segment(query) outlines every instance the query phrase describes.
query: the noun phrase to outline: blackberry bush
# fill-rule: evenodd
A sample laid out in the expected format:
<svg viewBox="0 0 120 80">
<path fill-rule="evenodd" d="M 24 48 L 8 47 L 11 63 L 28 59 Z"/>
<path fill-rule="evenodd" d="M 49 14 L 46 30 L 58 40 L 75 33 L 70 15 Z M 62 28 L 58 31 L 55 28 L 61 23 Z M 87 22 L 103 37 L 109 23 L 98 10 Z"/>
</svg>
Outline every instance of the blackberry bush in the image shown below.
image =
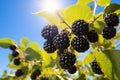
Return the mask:
<svg viewBox="0 0 120 80">
<path fill-rule="evenodd" d="M 113 27 L 105 27 L 103 30 L 103 34 L 102 32 L 103 38 L 108 39 L 110 39 L 116 36 L 116 29 Z"/>
<path fill-rule="evenodd" d="M 46 52 L 49 53 L 53 53 L 56 49 L 56 48 L 53 43 L 53 41 L 49 40 L 44 43 L 44 47 L 43 47 Z"/>
<path fill-rule="evenodd" d="M 77 69 L 77 67 L 75 66 L 73 66 L 69 68 L 68 71 L 71 75 L 72 74 L 76 73 Z"/>
<path fill-rule="evenodd" d="M 72 40 L 71 45 L 76 51 L 80 52 L 84 52 L 89 49 L 89 42 L 87 41 L 88 40 L 82 37 L 74 37 Z"/>
<path fill-rule="evenodd" d="M 42 72 L 38 69 L 36 69 L 31 75 L 31 79 L 33 80 L 37 80 L 36 79 L 41 73 Z"/>
<path fill-rule="evenodd" d="M 85 35 L 88 33 L 89 29 L 89 25 L 86 21 L 82 20 L 76 20 L 72 25 L 72 32 L 76 35 L 78 36 Z"/>
<path fill-rule="evenodd" d="M 49 40 L 54 39 L 52 38 L 58 34 L 58 30 L 57 26 L 53 25 L 46 25 L 43 29 L 41 33 L 42 35 L 45 39 Z"/>
<path fill-rule="evenodd" d="M 90 64 L 92 68 L 92 71 L 96 73 L 97 74 L 103 74 L 103 71 L 102 73 L 101 69 L 96 60 L 95 60 Z"/>
<path fill-rule="evenodd" d="M 76 56 L 73 54 L 69 52 L 66 53 L 60 56 L 60 61 L 59 61 L 61 68 L 66 69 L 67 69 L 74 65 L 76 60 Z"/>
<path fill-rule="evenodd" d="M 24 73 L 22 69 L 18 69 L 15 73 L 16 77 L 19 77 L 23 75 Z"/>
<path fill-rule="evenodd" d="M 110 27 L 117 26 L 119 22 L 119 19 L 117 15 L 115 14 L 117 13 L 109 13 L 111 14 L 107 14 L 104 18 L 104 20 L 108 27 L 109 26 Z"/>
<path fill-rule="evenodd" d="M 57 34 L 54 38 L 53 40 L 54 46 L 58 49 L 63 49 L 61 50 L 67 49 L 70 44 L 69 45 L 69 41 L 70 43 L 68 35 L 65 33 L 59 33 L 61 34 Z"/>
<path fill-rule="evenodd" d="M 88 32 L 87 37 L 88 40 L 93 43 L 98 41 L 98 35 L 96 31 L 94 30 L 92 30 Z"/>
</svg>

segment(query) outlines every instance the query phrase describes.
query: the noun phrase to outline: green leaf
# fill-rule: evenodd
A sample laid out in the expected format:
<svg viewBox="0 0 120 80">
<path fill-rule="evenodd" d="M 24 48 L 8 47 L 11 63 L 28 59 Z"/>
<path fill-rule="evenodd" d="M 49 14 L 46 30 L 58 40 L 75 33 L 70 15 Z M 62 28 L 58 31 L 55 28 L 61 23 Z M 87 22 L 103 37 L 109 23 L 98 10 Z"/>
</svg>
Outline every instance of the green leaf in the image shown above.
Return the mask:
<svg viewBox="0 0 120 80">
<path fill-rule="evenodd" d="M 120 39 L 120 30 L 118 30 L 115 37 L 116 41 L 118 39 Z"/>
<path fill-rule="evenodd" d="M 80 74 L 78 78 L 75 80 L 86 80 L 86 78 L 85 74 Z"/>
<path fill-rule="evenodd" d="M 97 4 L 101 6 L 108 6 L 106 5 L 110 4 L 111 0 L 98 0 Z"/>
<path fill-rule="evenodd" d="M 46 20 L 51 24 L 55 25 L 62 29 L 65 29 L 67 27 L 60 18 L 57 14 L 56 12 L 50 13 L 52 12 L 46 11 L 39 11 L 41 12 L 36 12 L 35 14 L 42 17 Z M 64 20 L 64 9 L 59 9 L 58 11 L 59 13 L 63 18 Z"/>
<path fill-rule="evenodd" d="M 22 38 L 20 42 L 21 42 L 22 45 L 27 46 L 27 45 L 29 41 L 29 39 L 27 38 Z"/>
<path fill-rule="evenodd" d="M 78 0 L 77 4 L 82 5 L 86 5 L 93 1 L 94 0 Z"/>
<path fill-rule="evenodd" d="M 120 4 L 111 4 L 107 6 L 104 10 L 104 16 L 109 13 L 113 13 L 114 12 L 120 15 Z"/>
<path fill-rule="evenodd" d="M 16 42 L 15 41 L 8 38 L 1 38 L 0 41 L 0 47 L 5 48 L 9 48 L 11 44 L 15 44 Z"/>
<path fill-rule="evenodd" d="M 20 69 L 22 66 L 23 65 L 19 65 L 17 66 L 13 64 L 15 63 L 12 63 L 8 64 L 8 67 L 16 70 L 16 69 Z"/>
<path fill-rule="evenodd" d="M 106 75 L 112 80 L 117 80 L 115 79 L 117 76 L 118 80 L 120 80 L 120 75 L 119 77 L 120 71 L 120 57 L 119 59 L 120 54 L 120 50 L 105 50 L 107 51 L 100 52 L 96 51 L 94 52 L 96 59 L 100 65 L 101 68 L 105 75 Z"/>
<path fill-rule="evenodd" d="M 65 20 L 67 21 L 69 25 L 73 25 L 71 24 L 76 20 L 82 19 L 87 20 L 89 20 L 93 15 L 92 16 L 92 12 L 90 8 L 90 7 L 84 5 L 80 5 L 77 4 L 73 5 L 69 7 L 65 10 Z"/>
<path fill-rule="evenodd" d="M 95 58 L 93 53 L 92 52 L 88 54 L 87 54 L 84 59 L 84 64 L 88 64 L 92 62 Z"/>
<path fill-rule="evenodd" d="M 13 57 L 11 53 L 10 55 L 9 53 L 8 58 L 10 61 L 11 62 L 12 61 L 14 57 Z"/>
<path fill-rule="evenodd" d="M 31 42 L 29 45 L 29 47 L 36 51 L 40 51 L 40 45 L 39 47 L 38 43 L 34 42 Z"/>
</svg>

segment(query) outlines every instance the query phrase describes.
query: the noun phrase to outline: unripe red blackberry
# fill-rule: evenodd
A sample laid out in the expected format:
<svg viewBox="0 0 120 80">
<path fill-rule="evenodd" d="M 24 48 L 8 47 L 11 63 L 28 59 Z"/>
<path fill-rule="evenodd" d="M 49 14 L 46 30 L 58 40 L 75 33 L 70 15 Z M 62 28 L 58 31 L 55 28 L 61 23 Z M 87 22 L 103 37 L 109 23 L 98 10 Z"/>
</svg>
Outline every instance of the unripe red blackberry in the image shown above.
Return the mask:
<svg viewBox="0 0 120 80">
<path fill-rule="evenodd" d="M 17 57 L 19 54 L 20 53 L 16 50 L 15 49 L 12 53 L 13 58 L 14 57 Z"/>
<path fill-rule="evenodd" d="M 89 49 L 89 42 L 87 41 L 88 40 L 82 37 L 74 37 L 72 40 L 71 45 L 73 48 L 74 49 L 79 52 L 84 52 Z"/>
<path fill-rule="evenodd" d="M 20 58 L 16 58 L 18 59 L 14 59 L 14 63 L 15 65 L 19 65 L 21 62 L 20 63 Z"/>
<path fill-rule="evenodd" d="M 88 33 L 89 29 L 89 25 L 86 21 L 82 20 L 76 20 L 72 25 L 72 32 L 76 35 L 78 36 L 85 35 Z"/>
<path fill-rule="evenodd" d="M 70 43 L 68 35 L 65 33 L 61 33 L 59 34 L 58 34 L 54 37 L 53 42 L 54 46 L 58 49 L 65 50 L 63 49 L 67 49 L 70 44 L 69 45 L 69 41 Z"/>
<path fill-rule="evenodd" d="M 111 14 L 107 14 L 104 18 L 104 20 L 107 25 L 107 26 L 112 27 L 117 26 L 119 23 L 119 17 L 115 14 L 117 13 L 109 13 Z"/>
<path fill-rule="evenodd" d="M 101 69 L 96 60 L 95 60 L 90 64 L 92 68 L 92 71 L 96 73 L 97 74 L 103 74 L 103 71 L 102 73 Z"/>
<path fill-rule="evenodd" d="M 103 30 L 103 34 L 102 32 L 103 38 L 108 39 L 110 39 L 116 36 L 116 29 L 113 27 L 105 27 Z"/>
<path fill-rule="evenodd" d="M 96 31 L 94 30 L 92 30 L 88 32 L 87 37 L 88 40 L 93 43 L 98 41 L 98 35 Z"/>
<path fill-rule="evenodd" d="M 53 43 L 53 41 L 49 40 L 45 42 L 44 45 L 44 50 L 48 53 L 53 53 L 56 49 L 56 48 Z"/>
<path fill-rule="evenodd" d="M 24 73 L 22 69 L 18 69 L 15 73 L 16 77 L 19 77 L 23 75 Z"/>
<path fill-rule="evenodd" d="M 46 25 L 43 29 L 41 33 L 42 35 L 45 39 L 49 40 L 54 39 L 52 38 L 58 34 L 58 30 L 57 26 L 53 25 Z"/>
<path fill-rule="evenodd" d="M 41 73 L 42 72 L 38 69 L 37 69 L 30 75 L 32 76 L 30 76 L 32 80 L 36 80 L 36 79 Z"/>
<path fill-rule="evenodd" d="M 76 56 L 73 54 L 69 52 L 67 53 L 66 53 L 60 56 L 60 61 L 59 61 L 61 68 L 66 69 L 67 69 L 74 65 L 76 60 Z"/>
<path fill-rule="evenodd" d="M 73 66 L 69 68 L 68 71 L 71 75 L 72 74 L 76 73 L 77 69 L 77 67 L 75 66 Z"/>
<path fill-rule="evenodd" d="M 17 49 L 17 45 L 15 44 L 11 44 L 10 46 L 10 50 L 14 50 L 13 51 Z"/>
</svg>

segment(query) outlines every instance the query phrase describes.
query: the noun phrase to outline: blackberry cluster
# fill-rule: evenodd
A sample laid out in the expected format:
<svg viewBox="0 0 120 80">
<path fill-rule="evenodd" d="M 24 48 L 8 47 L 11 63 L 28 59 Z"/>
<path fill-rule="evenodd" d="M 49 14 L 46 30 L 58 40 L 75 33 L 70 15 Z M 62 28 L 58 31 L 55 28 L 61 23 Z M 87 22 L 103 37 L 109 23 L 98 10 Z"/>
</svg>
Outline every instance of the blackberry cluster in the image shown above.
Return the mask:
<svg viewBox="0 0 120 80">
<path fill-rule="evenodd" d="M 53 38 L 58 34 L 58 30 L 57 26 L 53 25 L 49 25 L 49 24 L 45 26 L 42 31 L 41 34 L 44 38 L 44 39 L 48 39 L 47 40 L 44 44 L 44 47 L 43 47 L 46 52 L 49 53 L 53 53 L 56 49 L 56 48 L 53 43 Z"/>
<path fill-rule="evenodd" d="M 41 33 L 44 38 L 48 40 L 54 39 L 52 38 L 58 34 L 58 30 L 57 26 L 53 25 L 48 25 L 50 24 L 46 25 L 43 29 Z"/>
<path fill-rule="evenodd" d="M 61 68 L 66 69 L 68 69 L 75 64 L 76 60 L 76 56 L 73 54 L 69 52 L 65 53 L 64 54 L 60 56 L 60 61 L 59 61 Z"/>
<path fill-rule="evenodd" d="M 103 30 L 103 38 L 107 39 L 111 39 L 111 38 L 115 37 L 116 33 L 116 29 L 113 27 L 105 27 Z"/>
<path fill-rule="evenodd" d="M 19 56 L 19 52 L 15 49 L 17 49 L 17 45 L 15 44 L 11 44 L 9 48 L 10 48 L 10 50 L 14 51 L 12 52 L 12 56 L 15 57 Z"/>
<path fill-rule="evenodd" d="M 94 43 L 98 41 L 98 35 L 96 31 L 94 30 L 92 30 L 88 32 L 87 37 L 87 38 L 89 41 L 90 42 Z"/>
<path fill-rule="evenodd" d="M 109 13 L 111 14 L 107 14 L 104 18 L 104 20 L 107 26 L 104 28 L 102 34 L 103 32 L 102 36 L 103 34 L 103 38 L 107 39 L 111 39 L 111 38 L 115 37 L 116 33 L 116 29 L 113 27 L 116 26 L 119 24 L 119 17 L 115 14 L 117 13 Z"/>
<path fill-rule="evenodd" d="M 109 13 L 111 14 L 107 14 L 104 18 L 104 20 L 107 25 L 107 26 L 111 27 L 116 26 L 119 24 L 119 17 L 115 14 L 117 13 Z"/>
<path fill-rule="evenodd" d="M 19 77 L 23 75 L 24 73 L 22 69 L 18 69 L 15 73 L 16 77 Z"/>
<path fill-rule="evenodd" d="M 82 20 L 76 20 L 72 25 L 72 32 L 76 35 L 78 36 L 85 35 L 88 33 L 89 29 L 89 25 L 86 21 Z"/>
<path fill-rule="evenodd" d="M 89 42 L 87 41 L 88 40 L 82 37 L 74 37 L 72 40 L 71 45 L 75 50 L 79 52 L 83 52 L 89 49 Z"/>
<path fill-rule="evenodd" d="M 92 68 L 92 71 L 96 73 L 97 74 L 103 74 L 103 71 L 102 73 L 101 69 L 96 60 L 95 60 L 90 64 Z"/>
<path fill-rule="evenodd" d="M 37 80 L 36 79 L 41 73 L 42 72 L 38 69 L 36 69 L 31 75 L 31 79 L 33 80 Z"/>
<path fill-rule="evenodd" d="M 77 69 L 77 67 L 75 66 L 73 66 L 69 68 L 68 71 L 71 75 L 72 74 L 76 73 Z"/>
<path fill-rule="evenodd" d="M 20 58 L 16 58 L 15 60 L 14 58 L 14 64 L 16 65 L 20 65 L 21 61 L 20 63 Z"/>
<path fill-rule="evenodd" d="M 69 41 L 70 43 L 69 38 L 67 34 L 63 32 L 63 33 L 58 34 L 54 37 L 53 41 L 54 45 L 57 49 L 63 49 L 61 50 L 67 49 L 70 44 L 69 45 Z"/>
</svg>

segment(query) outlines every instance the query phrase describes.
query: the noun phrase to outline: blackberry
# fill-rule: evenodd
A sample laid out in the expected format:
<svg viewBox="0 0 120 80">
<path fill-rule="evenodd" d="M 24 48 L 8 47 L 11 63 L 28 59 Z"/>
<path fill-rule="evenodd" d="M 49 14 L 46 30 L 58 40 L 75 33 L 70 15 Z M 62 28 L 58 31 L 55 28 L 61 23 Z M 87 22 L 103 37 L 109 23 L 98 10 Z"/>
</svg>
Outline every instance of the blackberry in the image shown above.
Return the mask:
<svg viewBox="0 0 120 80">
<path fill-rule="evenodd" d="M 83 52 L 89 49 L 89 42 L 87 41 L 88 40 L 82 37 L 77 37 L 79 38 L 75 37 L 72 39 L 71 45 L 75 50 L 79 52 Z"/>
<path fill-rule="evenodd" d="M 109 39 L 113 38 L 116 34 L 116 29 L 113 27 L 106 27 L 103 29 L 103 35 L 102 33 L 103 37 L 103 38 L 108 39 Z"/>
<path fill-rule="evenodd" d="M 59 61 L 61 68 L 66 69 L 67 69 L 74 65 L 74 64 L 76 60 L 76 56 L 73 54 L 69 52 L 66 53 L 60 56 L 60 61 Z"/>
<path fill-rule="evenodd" d="M 70 43 L 68 35 L 65 33 L 59 33 L 61 34 L 57 34 L 54 38 L 53 40 L 54 46 L 58 49 L 63 49 L 61 50 L 67 49 L 70 44 L 69 45 L 69 41 Z"/>
<path fill-rule="evenodd" d="M 19 65 L 21 62 L 20 63 L 20 58 L 16 58 L 18 59 L 14 59 L 14 63 L 15 65 Z"/>
<path fill-rule="evenodd" d="M 68 71 L 70 74 L 74 74 L 77 70 L 77 67 L 75 66 L 73 66 L 69 68 Z"/>
<path fill-rule="evenodd" d="M 22 69 L 18 69 L 15 73 L 16 76 L 19 77 L 23 75 L 24 73 Z"/>
<path fill-rule="evenodd" d="M 43 76 L 39 79 L 42 80 L 49 80 L 48 77 L 44 76 Z"/>
<path fill-rule="evenodd" d="M 17 45 L 15 44 L 11 44 L 10 46 L 10 50 L 14 50 L 13 51 L 17 49 Z"/>
<path fill-rule="evenodd" d="M 16 50 L 15 49 L 12 53 L 13 58 L 14 57 L 17 57 L 19 54 L 20 53 Z"/>
<path fill-rule="evenodd" d="M 92 71 L 97 74 L 103 74 L 103 71 L 102 73 L 101 69 L 96 60 L 95 60 L 90 64 L 92 68 Z"/>
<path fill-rule="evenodd" d="M 117 26 L 119 23 L 119 17 L 115 14 L 117 13 L 109 13 L 111 14 L 107 14 L 104 19 L 104 20 L 107 25 L 107 26 L 114 27 L 112 26 Z"/>
<path fill-rule="evenodd" d="M 32 76 L 30 76 L 32 80 L 35 80 L 41 73 L 42 72 L 38 69 L 37 69 L 30 75 Z"/>
<path fill-rule="evenodd" d="M 85 35 L 88 33 L 89 29 L 89 24 L 83 20 L 76 20 L 72 25 L 72 32 L 76 35 L 78 36 Z"/>
<path fill-rule="evenodd" d="M 49 40 L 54 39 L 52 38 L 58 34 L 58 30 L 57 26 L 53 25 L 46 25 L 43 29 L 41 33 L 42 35 L 45 39 Z"/>
<path fill-rule="evenodd" d="M 44 44 L 44 50 L 48 53 L 53 53 L 56 49 L 55 45 L 54 47 L 53 41 L 48 40 L 48 42 L 47 40 Z"/>
<path fill-rule="evenodd" d="M 87 37 L 88 40 L 93 43 L 98 41 L 98 35 L 96 31 L 94 30 L 92 30 L 88 32 Z"/>
</svg>

